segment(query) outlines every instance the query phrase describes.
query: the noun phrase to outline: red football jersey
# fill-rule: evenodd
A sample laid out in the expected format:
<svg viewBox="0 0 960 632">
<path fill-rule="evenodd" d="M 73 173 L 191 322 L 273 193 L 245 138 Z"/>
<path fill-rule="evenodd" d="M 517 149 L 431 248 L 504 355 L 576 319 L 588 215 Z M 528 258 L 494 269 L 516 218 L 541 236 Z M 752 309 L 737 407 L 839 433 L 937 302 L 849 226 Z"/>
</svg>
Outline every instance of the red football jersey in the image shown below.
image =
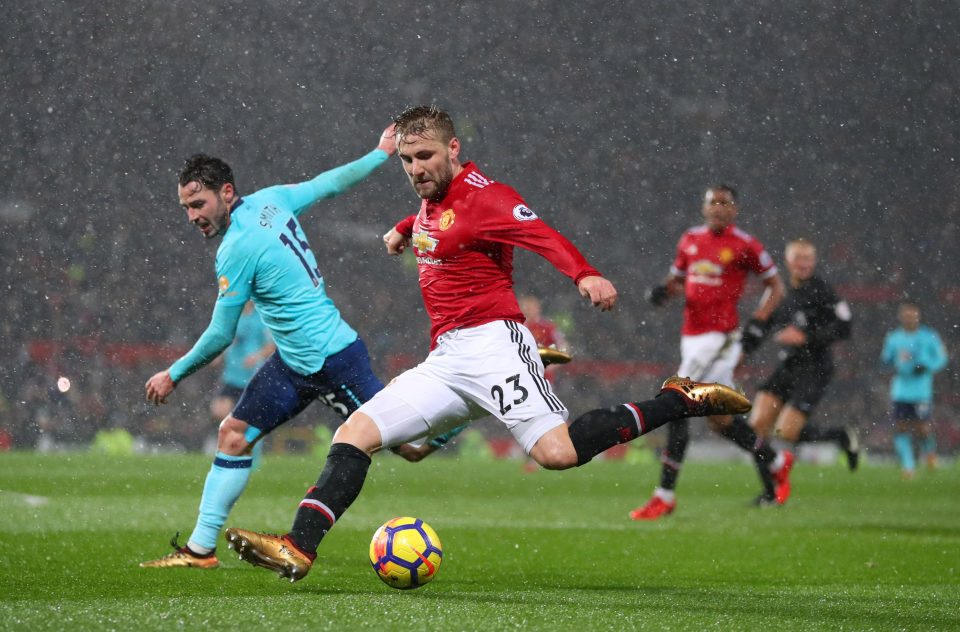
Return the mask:
<svg viewBox="0 0 960 632">
<path fill-rule="evenodd" d="M 524 319 L 513 290 L 513 247 L 518 246 L 541 255 L 577 284 L 583 277 L 601 275 L 565 237 L 538 218 L 514 189 L 485 177 L 472 162 L 465 162 L 462 170 L 451 183 L 443 199 L 438 202 L 423 200 L 419 213 L 402 220 L 395 227 L 398 232 L 411 238 L 418 264 L 420 284 L 426 310 L 431 320 L 431 349 L 439 335 L 451 329 L 476 326 L 495 320 L 510 320 L 523 323 Z"/>
<path fill-rule="evenodd" d="M 688 229 L 680 239 L 671 273 L 685 280 L 685 304 L 682 335 L 695 335 L 710 332 L 730 332 L 739 325 L 737 306 L 743 292 L 747 273 L 752 272 L 765 279 L 778 274 L 776 265 L 761 243 L 749 234 L 731 225 L 717 233 L 704 225 Z"/>
</svg>

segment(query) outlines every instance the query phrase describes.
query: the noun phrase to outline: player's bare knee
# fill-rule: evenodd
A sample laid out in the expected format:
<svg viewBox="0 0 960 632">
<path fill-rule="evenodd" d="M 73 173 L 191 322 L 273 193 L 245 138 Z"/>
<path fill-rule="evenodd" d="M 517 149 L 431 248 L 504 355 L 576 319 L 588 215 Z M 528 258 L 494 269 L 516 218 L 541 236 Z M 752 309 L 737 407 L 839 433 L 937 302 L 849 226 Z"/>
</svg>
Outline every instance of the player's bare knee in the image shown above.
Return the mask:
<svg viewBox="0 0 960 632">
<path fill-rule="evenodd" d="M 554 441 L 539 441 L 530 452 L 530 456 L 542 467 L 549 470 L 562 470 L 571 468 L 577 466 L 578 460 L 576 452 L 572 444 L 568 441 L 565 443 Z"/>
<path fill-rule="evenodd" d="M 227 416 L 220 424 L 218 434 L 218 451 L 231 456 L 239 456 L 244 454 L 249 445 L 246 439 L 245 434 L 248 424 L 231 416 Z"/>
</svg>

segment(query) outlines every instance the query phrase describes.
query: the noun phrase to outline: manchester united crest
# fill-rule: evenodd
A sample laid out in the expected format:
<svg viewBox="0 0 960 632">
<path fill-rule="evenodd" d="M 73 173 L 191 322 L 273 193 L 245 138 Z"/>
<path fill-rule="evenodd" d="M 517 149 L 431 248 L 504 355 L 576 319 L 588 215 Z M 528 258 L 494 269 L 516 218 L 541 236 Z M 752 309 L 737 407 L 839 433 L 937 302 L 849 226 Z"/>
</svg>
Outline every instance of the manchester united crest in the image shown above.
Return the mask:
<svg viewBox="0 0 960 632">
<path fill-rule="evenodd" d="M 442 213 L 439 222 L 439 228 L 441 231 L 445 231 L 450 228 L 453 224 L 455 220 L 455 213 L 452 209 L 448 209 Z"/>
</svg>

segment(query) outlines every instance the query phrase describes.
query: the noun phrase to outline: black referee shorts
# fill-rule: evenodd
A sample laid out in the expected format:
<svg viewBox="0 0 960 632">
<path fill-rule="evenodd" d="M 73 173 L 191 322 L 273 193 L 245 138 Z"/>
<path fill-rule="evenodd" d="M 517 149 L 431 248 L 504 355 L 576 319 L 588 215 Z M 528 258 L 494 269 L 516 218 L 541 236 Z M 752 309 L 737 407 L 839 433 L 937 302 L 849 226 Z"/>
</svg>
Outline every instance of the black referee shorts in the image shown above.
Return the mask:
<svg viewBox="0 0 960 632">
<path fill-rule="evenodd" d="M 769 378 L 758 389 L 770 393 L 786 403 L 808 415 L 822 398 L 833 374 L 833 363 L 813 362 L 796 363 L 786 362 L 779 366 Z"/>
</svg>

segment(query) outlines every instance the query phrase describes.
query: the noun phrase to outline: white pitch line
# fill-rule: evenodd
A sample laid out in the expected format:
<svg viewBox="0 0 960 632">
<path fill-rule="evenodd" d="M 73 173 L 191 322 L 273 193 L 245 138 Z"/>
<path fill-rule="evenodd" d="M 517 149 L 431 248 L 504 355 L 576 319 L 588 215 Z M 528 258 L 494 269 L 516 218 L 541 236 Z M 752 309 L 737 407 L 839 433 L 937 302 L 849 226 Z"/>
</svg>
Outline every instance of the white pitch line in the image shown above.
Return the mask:
<svg viewBox="0 0 960 632">
<path fill-rule="evenodd" d="M 0 490 L 0 495 L 6 495 L 14 499 L 18 500 L 31 507 L 36 507 L 43 506 L 49 503 L 50 501 L 49 497 Z"/>
</svg>

